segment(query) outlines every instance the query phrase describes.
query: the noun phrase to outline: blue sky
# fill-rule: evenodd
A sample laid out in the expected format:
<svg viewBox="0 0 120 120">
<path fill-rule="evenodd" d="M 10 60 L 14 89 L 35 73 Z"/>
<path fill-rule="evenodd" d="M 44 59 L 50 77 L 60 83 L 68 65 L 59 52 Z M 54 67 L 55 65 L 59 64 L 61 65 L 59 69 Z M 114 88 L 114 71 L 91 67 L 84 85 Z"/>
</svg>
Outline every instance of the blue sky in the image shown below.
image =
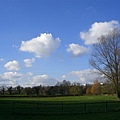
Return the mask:
<svg viewBox="0 0 120 120">
<path fill-rule="evenodd" d="M 0 0 L 0 46 L 0 84 L 3 85 L 7 84 L 12 85 L 20 84 L 21 85 L 55 85 L 57 81 L 61 81 L 65 79 L 74 82 L 79 82 L 82 84 L 88 83 L 92 83 L 96 79 L 100 77 L 93 73 L 95 70 L 90 66 L 89 61 L 91 50 L 92 43 L 96 43 L 96 39 L 102 35 L 106 34 L 116 26 L 119 26 L 120 17 L 119 13 L 120 7 L 119 9 L 120 0 Z"/>
</svg>

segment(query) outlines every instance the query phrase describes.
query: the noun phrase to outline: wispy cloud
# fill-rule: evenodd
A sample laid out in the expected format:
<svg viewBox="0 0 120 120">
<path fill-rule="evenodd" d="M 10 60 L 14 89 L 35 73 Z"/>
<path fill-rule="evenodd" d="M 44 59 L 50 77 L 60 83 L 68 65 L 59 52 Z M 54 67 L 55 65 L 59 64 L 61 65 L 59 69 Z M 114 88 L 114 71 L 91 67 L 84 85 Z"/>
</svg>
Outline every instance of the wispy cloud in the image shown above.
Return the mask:
<svg viewBox="0 0 120 120">
<path fill-rule="evenodd" d="M 0 61 L 6 61 L 2 58 L 0 58 Z"/>
<path fill-rule="evenodd" d="M 33 59 L 24 59 L 23 62 L 24 62 L 26 67 L 32 67 L 32 65 L 35 61 L 35 58 L 31 58 Z"/>
</svg>

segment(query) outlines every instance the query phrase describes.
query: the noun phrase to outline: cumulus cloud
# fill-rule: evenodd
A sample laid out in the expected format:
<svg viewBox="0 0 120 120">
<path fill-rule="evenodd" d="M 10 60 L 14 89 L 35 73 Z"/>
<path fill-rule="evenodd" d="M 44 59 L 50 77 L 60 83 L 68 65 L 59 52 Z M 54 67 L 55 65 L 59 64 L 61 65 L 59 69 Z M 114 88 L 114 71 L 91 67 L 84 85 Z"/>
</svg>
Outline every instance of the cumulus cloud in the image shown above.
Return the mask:
<svg viewBox="0 0 120 120">
<path fill-rule="evenodd" d="M 35 58 L 31 58 L 33 59 L 25 59 L 23 60 L 25 64 L 26 67 L 31 67 L 34 62 L 35 62 Z"/>
<path fill-rule="evenodd" d="M 39 75 L 32 75 L 34 74 L 30 72 L 25 75 L 23 76 L 27 79 L 26 80 L 23 85 L 26 86 L 34 86 L 39 85 L 48 86 L 52 86 L 56 84 L 58 80 L 57 79 L 45 74 Z"/>
<path fill-rule="evenodd" d="M 36 76 L 32 74 L 34 73 L 30 72 L 29 72 L 25 74 L 20 73 L 16 72 L 6 72 L 0 75 L 0 85 L 3 86 L 1 85 L 6 86 L 4 85 L 9 86 L 15 86 L 20 85 L 25 87 L 38 85 L 51 86 L 56 84 L 58 80 L 57 79 L 45 74 L 40 75 L 36 75 Z"/>
<path fill-rule="evenodd" d="M 18 61 L 14 60 L 12 61 L 8 62 L 3 66 L 8 70 L 20 70 L 20 66 Z"/>
<path fill-rule="evenodd" d="M 86 45 L 95 44 L 97 43 L 97 39 L 100 37 L 102 36 L 100 35 L 106 35 L 116 27 L 120 26 L 119 25 L 119 22 L 114 20 L 113 20 L 109 22 L 96 22 L 93 24 L 92 24 L 90 29 L 86 32 L 80 32 L 80 36 L 82 40 L 83 39 L 84 40 Z"/>
<path fill-rule="evenodd" d="M 51 77 L 45 74 L 42 75 L 34 76 L 33 77 L 33 78 L 31 82 L 31 84 L 43 85 L 47 86 L 51 86 L 56 84 L 57 83 L 57 79 Z"/>
<path fill-rule="evenodd" d="M 2 79 L 3 79 L 13 80 L 21 78 L 22 74 L 15 72 L 6 72 L 2 75 Z"/>
<path fill-rule="evenodd" d="M 38 57 L 48 56 L 56 50 L 60 45 L 60 39 L 58 38 L 54 39 L 52 35 L 53 34 L 42 33 L 44 34 L 42 34 L 39 36 L 30 40 L 26 41 L 22 41 L 22 43 L 20 49 L 22 51 L 31 53 L 35 53 L 35 56 Z"/>
<path fill-rule="evenodd" d="M 86 70 L 76 71 L 72 71 L 66 75 L 63 75 L 63 78 L 66 79 L 70 80 L 72 82 L 78 82 L 84 84 L 89 83 L 93 83 L 95 79 L 96 80 L 98 77 L 99 79 L 99 73 L 98 75 L 97 70 L 93 69 L 88 69 Z"/>
<path fill-rule="evenodd" d="M 13 72 L 5 72 L 4 74 L 0 75 L 0 84 L 6 85 L 5 84 L 9 85 L 13 85 L 16 84 L 17 85 L 18 80 L 20 80 L 21 79 L 23 75 L 21 73 Z"/>
<path fill-rule="evenodd" d="M 81 46 L 78 44 L 71 43 L 73 44 L 69 44 L 69 49 L 68 47 L 67 52 L 71 52 L 73 56 L 73 57 L 77 57 L 82 55 L 88 52 L 89 50 L 89 49 L 83 46 Z"/>
<path fill-rule="evenodd" d="M 55 78 L 45 74 L 39 75 L 33 75 L 33 73 L 31 72 L 25 73 L 27 74 L 23 74 L 16 72 L 6 72 L 1 75 L 0 76 L 0 84 L 3 85 L 7 85 L 7 86 L 11 85 L 13 86 L 20 85 L 25 87 L 38 85 L 51 86 L 55 85 L 57 82 L 58 81 L 64 80 L 63 79 L 68 80 L 72 83 L 74 82 L 78 82 L 82 84 L 91 83 L 95 82 L 93 81 L 100 77 L 101 76 L 94 72 L 98 72 L 94 69 L 88 69 L 86 70 L 76 71 L 72 71 L 65 75 L 63 75 L 62 79 L 59 79 Z"/>
</svg>

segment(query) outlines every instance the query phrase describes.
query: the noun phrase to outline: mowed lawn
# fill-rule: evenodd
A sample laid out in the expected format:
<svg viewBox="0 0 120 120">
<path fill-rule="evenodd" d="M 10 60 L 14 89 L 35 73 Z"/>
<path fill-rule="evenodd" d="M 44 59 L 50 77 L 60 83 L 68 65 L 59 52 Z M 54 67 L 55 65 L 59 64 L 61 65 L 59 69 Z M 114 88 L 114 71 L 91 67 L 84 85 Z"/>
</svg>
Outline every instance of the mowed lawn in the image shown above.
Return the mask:
<svg viewBox="0 0 120 120">
<path fill-rule="evenodd" d="M 4 97 L 0 98 L 0 101 L 43 101 L 56 102 L 54 101 L 61 102 L 93 102 L 108 101 L 112 101 L 117 100 L 117 97 L 115 95 L 111 96 L 112 95 L 107 96 L 106 94 L 106 96 L 102 95 L 104 96 L 100 95 L 96 96 L 90 95 L 92 96 L 70 96 L 56 97 L 18 97 L 20 96 L 16 97 L 6 97 L 8 98 Z"/>
<path fill-rule="evenodd" d="M 0 98 L 0 120 L 107 120 L 119 120 L 120 118 L 120 103 L 117 99 L 116 96 L 69 96 L 65 97 L 39 97 L 23 98 L 18 97 Z M 106 105 L 106 101 L 108 101 L 107 110 L 109 110 L 105 112 Z M 92 104 L 95 103 L 97 104 Z"/>
</svg>

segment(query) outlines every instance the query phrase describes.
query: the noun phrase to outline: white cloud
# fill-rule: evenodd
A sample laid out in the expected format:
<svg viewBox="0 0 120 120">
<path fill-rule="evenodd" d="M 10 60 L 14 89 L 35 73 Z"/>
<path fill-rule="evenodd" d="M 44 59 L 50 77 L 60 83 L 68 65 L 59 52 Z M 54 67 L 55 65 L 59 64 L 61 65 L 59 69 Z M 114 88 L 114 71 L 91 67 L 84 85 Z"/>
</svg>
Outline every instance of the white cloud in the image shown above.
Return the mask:
<svg viewBox="0 0 120 120">
<path fill-rule="evenodd" d="M 58 80 L 57 79 L 45 74 L 39 75 L 35 75 L 34 77 L 33 73 L 30 72 L 25 75 L 23 76 L 26 78 L 26 82 L 25 80 L 22 86 L 24 85 L 25 86 L 32 86 L 41 85 L 48 86 L 52 86 L 56 84 Z"/>
<path fill-rule="evenodd" d="M 31 64 L 35 62 L 35 58 L 31 58 L 33 59 L 26 59 L 22 60 L 24 61 L 26 67 L 31 67 L 33 65 Z"/>
<path fill-rule="evenodd" d="M 15 86 L 20 85 L 25 87 L 38 85 L 51 86 L 56 84 L 58 80 L 57 79 L 45 74 L 41 75 L 38 75 L 34 76 L 32 72 L 29 72 L 25 74 L 23 74 L 16 72 L 6 72 L 0 75 L 0 86 L 4 85 L 9 86 Z"/>
<path fill-rule="evenodd" d="M 19 80 L 21 79 L 23 75 L 21 73 L 13 72 L 5 72 L 4 74 L 0 75 L 0 84 L 3 85 L 1 84 L 5 85 L 9 85 L 7 86 L 12 85 L 17 85 Z"/>
<path fill-rule="evenodd" d="M 34 38 L 30 40 L 26 41 L 22 41 L 22 43 L 20 49 L 22 51 L 33 53 L 35 53 L 35 56 L 38 57 L 48 56 L 58 48 L 60 44 L 60 39 L 58 38 L 54 39 L 52 35 L 53 34 L 42 33 L 44 34 L 42 34 L 36 38 Z"/>
<path fill-rule="evenodd" d="M 0 83 L 1 85 L 5 85 L 10 86 L 10 85 L 15 86 L 19 85 L 28 87 L 29 86 L 42 85 L 46 86 L 50 86 L 54 85 L 59 81 L 64 80 L 62 79 L 68 80 L 72 83 L 74 82 L 78 82 L 82 84 L 91 83 L 93 83 L 97 78 L 101 77 L 101 76 L 97 74 L 95 69 L 86 69 L 88 70 L 78 71 L 72 71 L 69 73 L 65 75 L 64 74 L 61 80 L 60 78 L 58 79 L 45 74 L 39 75 L 33 75 L 33 73 L 31 72 L 25 73 L 27 74 L 23 74 L 16 72 L 6 72 L 1 75 L 0 76 Z"/>
<path fill-rule="evenodd" d="M 6 72 L 2 75 L 2 79 L 13 80 L 15 80 L 21 78 L 22 74 L 15 72 Z"/>
<path fill-rule="evenodd" d="M 18 61 L 14 60 L 12 61 L 8 62 L 3 66 L 8 70 L 20 70 L 20 66 Z"/>
<path fill-rule="evenodd" d="M 79 71 L 72 71 L 69 73 L 65 75 L 63 75 L 63 78 L 68 80 L 72 82 L 78 82 L 84 84 L 89 83 L 93 83 L 94 81 L 95 80 L 100 77 L 98 73 L 97 74 L 97 70 L 93 69 L 86 69 L 88 70 L 85 70 L 81 71 L 83 70 Z"/>
<path fill-rule="evenodd" d="M 83 46 L 81 46 L 78 44 L 71 43 L 73 44 L 69 44 L 69 49 L 68 47 L 67 52 L 71 52 L 73 56 L 73 57 L 77 57 L 82 55 L 88 52 L 89 50 L 89 49 Z"/>
<path fill-rule="evenodd" d="M 48 86 L 46 85 L 50 86 L 55 85 L 57 83 L 57 79 L 51 77 L 45 74 L 42 75 L 34 76 L 31 82 L 31 84 L 43 85 Z"/>
<path fill-rule="evenodd" d="M 112 30 L 116 27 L 119 26 L 119 22 L 114 20 L 113 20 L 109 22 L 96 22 L 93 24 L 92 24 L 90 29 L 86 32 L 80 32 L 80 35 L 81 39 L 82 39 L 86 42 L 84 43 L 88 45 L 97 43 L 97 39 L 100 37 L 102 36 L 100 35 L 106 35 Z"/>
</svg>

